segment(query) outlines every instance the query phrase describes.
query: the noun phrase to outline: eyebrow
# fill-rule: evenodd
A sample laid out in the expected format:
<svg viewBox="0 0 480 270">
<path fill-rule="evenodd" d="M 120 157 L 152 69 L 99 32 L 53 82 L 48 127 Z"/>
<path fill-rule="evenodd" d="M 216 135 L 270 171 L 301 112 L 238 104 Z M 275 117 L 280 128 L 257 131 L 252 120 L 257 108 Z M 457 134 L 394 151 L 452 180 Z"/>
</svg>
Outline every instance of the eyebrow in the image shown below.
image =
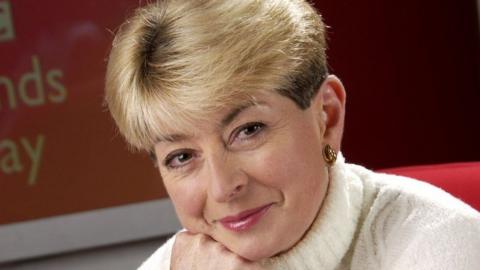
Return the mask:
<svg viewBox="0 0 480 270">
<path fill-rule="evenodd" d="M 221 127 L 224 127 L 230 124 L 239 114 L 247 109 L 256 105 L 258 105 L 258 103 L 248 102 L 250 103 L 243 104 L 234 108 L 222 119 L 221 123 Z"/>
<path fill-rule="evenodd" d="M 234 108 L 224 117 L 222 119 L 220 122 L 220 127 L 222 128 L 228 125 L 241 113 L 247 109 L 254 106 L 258 105 L 260 103 L 252 102 L 248 102 L 250 103 L 245 103 L 238 106 Z M 177 142 L 187 140 L 187 139 L 192 137 L 191 135 L 181 134 L 171 134 L 160 137 L 157 141 L 157 143 L 162 142 Z"/>
<path fill-rule="evenodd" d="M 176 142 L 185 140 L 191 137 L 192 136 L 181 134 L 171 134 L 160 137 L 157 141 L 158 142 Z"/>
</svg>

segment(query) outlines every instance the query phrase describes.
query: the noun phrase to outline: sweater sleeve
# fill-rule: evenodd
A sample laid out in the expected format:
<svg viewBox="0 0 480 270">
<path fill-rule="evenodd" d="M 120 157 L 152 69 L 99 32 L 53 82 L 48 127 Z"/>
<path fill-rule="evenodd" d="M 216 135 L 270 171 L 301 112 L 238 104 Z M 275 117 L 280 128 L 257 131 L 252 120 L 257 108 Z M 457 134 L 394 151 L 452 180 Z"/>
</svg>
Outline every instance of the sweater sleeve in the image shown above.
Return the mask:
<svg viewBox="0 0 480 270">
<path fill-rule="evenodd" d="M 170 270 L 170 263 L 173 246 L 175 241 L 176 235 L 174 235 L 164 244 L 151 255 L 137 270 Z"/>
</svg>

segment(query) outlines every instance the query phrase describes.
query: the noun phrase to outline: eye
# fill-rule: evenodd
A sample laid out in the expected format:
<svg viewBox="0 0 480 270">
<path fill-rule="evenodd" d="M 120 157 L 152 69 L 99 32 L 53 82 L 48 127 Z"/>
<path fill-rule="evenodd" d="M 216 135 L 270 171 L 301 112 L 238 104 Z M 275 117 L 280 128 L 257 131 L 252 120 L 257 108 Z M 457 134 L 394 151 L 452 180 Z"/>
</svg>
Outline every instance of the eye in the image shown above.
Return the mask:
<svg viewBox="0 0 480 270">
<path fill-rule="evenodd" d="M 253 137 L 259 133 L 264 129 L 265 125 L 265 124 L 257 122 L 251 122 L 253 123 L 248 123 L 241 126 L 234 132 L 234 139 L 245 140 L 247 140 Z"/>
<path fill-rule="evenodd" d="M 181 150 L 175 151 L 167 155 L 167 156 L 164 161 L 164 165 L 165 167 L 173 169 L 180 168 L 189 164 L 194 157 L 194 153 L 191 151 L 183 149 L 184 150 Z"/>
</svg>

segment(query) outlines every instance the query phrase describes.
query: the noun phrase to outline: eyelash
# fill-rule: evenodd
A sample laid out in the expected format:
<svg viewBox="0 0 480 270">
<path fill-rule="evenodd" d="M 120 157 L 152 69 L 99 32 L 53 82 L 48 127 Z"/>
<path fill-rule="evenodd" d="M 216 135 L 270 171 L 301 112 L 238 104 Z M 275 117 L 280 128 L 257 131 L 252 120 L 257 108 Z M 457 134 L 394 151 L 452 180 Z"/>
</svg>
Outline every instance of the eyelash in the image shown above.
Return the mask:
<svg viewBox="0 0 480 270">
<path fill-rule="evenodd" d="M 265 124 L 258 122 L 249 122 L 239 127 L 233 131 L 231 136 L 228 141 L 229 144 L 233 143 L 237 138 L 242 142 L 248 141 L 257 135 L 265 128 Z M 192 150 L 188 149 L 179 149 L 181 150 L 175 151 L 167 156 L 164 161 L 164 166 L 170 169 L 182 169 L 185 165 L 173 166 L 171 165 L 172 161 L 179 157 L 183 155 L 189 155 L 189 160 L 188 158 L 187 163 L 191 158 L 196 157 Z M 239 134 L 244 131 L 251 128 L 255 128 L 252 133 L 246 135 L 246 138 L 239 138 Z"/>
<path fill-rule="evenodd" d="M 249 128 L 255 128 L 255 129 L 252 134 L 247 135 L 247 138 L 239 138 L 239 140 L 244 141 L 248 140 L 256 135 L 265 128 L 265 124 L 258 122 L 250 122 L 241 126 L 234 130 L 233 134 L 233 138 L 231 138 L 229 139 L 229 143 L 230 145 L 233 141 L 234 140 L 239 137 L 239 134 L 243 131 L 247 130 Z"/>
<path fill-rule="evenodd" d="M 194 155 L 192 150 L 186 149 L 180 149 L 182 150 L 175 151 L 167 156 L 164 161 L 164 166 L 170 169 L 176 169 L 182 167 L 180 166 L 172 166 L 171 164 L 173 160 L 183 155 L 189 155 L 191 156 L 189 159 L 193 157 Z"/>
</svg>

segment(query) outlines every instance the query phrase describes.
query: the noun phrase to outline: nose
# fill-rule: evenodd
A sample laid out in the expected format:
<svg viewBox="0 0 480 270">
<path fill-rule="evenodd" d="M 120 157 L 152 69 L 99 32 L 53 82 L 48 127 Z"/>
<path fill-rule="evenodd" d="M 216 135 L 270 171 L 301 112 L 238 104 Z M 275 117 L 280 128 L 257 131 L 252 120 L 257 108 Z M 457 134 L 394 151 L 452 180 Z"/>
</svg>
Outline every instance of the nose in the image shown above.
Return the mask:
<svg viewBox="0 0 480 270">
<path fill-rule="evenodd" d="M 226 156 L 218 156 L 210 159 L 208 168 L 209 186 L 209 192 L 211 197 L 218 202 L 228 202 L 240 197 L 247 191 L 248 177 L 241 169 L 238 162 L 230 157 Z"/>
</svg>

